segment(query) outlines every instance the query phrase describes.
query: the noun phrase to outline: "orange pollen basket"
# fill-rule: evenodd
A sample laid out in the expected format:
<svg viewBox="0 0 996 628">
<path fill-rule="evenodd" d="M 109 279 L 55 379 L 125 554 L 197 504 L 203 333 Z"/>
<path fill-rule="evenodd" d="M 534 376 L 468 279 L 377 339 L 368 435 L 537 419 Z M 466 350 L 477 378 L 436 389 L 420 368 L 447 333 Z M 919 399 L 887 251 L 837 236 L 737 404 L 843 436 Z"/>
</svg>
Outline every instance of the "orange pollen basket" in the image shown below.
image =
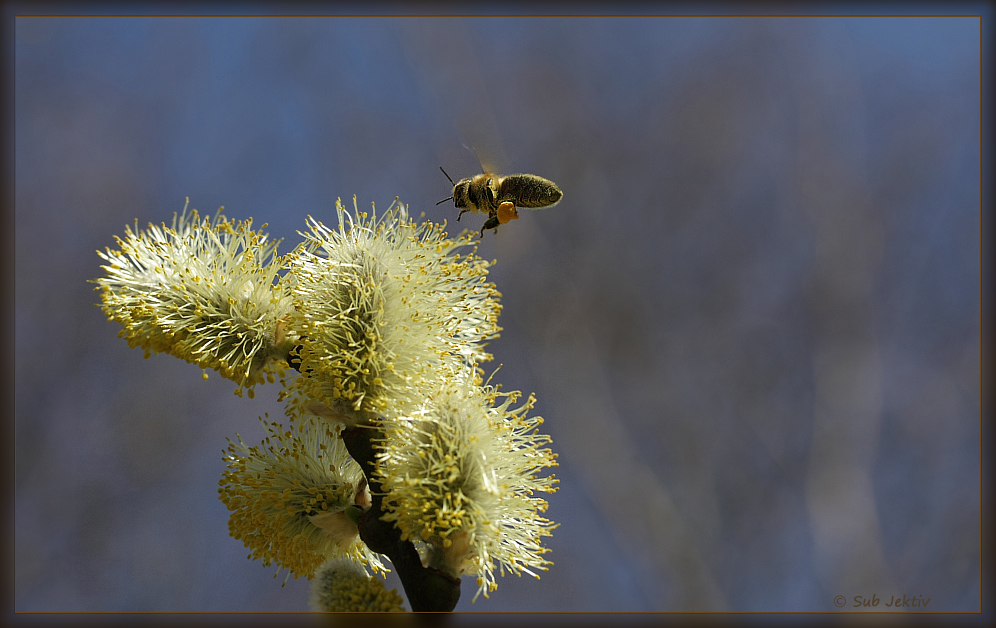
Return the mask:
<svg viewBox="0 0 996 628">
<path fill-rule="evenodd" d="M 515 206 L 513 203 L 506 201 L 499 206 L 497 212 L 497 217 L 500 224 L 505 224 L 519 217 Z"/>
</svg>

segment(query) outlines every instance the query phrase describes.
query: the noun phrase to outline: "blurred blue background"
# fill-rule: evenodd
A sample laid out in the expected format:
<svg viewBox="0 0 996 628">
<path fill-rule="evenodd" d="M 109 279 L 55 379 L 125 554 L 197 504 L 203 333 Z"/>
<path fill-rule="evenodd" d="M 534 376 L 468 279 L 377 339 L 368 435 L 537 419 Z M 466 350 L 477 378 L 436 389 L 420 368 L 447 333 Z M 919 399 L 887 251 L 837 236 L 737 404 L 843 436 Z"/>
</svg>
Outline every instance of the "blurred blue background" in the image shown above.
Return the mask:
<svg viewBox="0 0 996 628">
<path fill-rule="evenodd" d="M 258 388 L 255 400 L 236 398 L 231 383 L 166 355 L 144 360 L 102 315 L 90 279 L 102 274 L 96 250 L 112 245 L 126 224 L 168 221 L 185 206 L 254 220 L 291 249 L 308 214 L 334 225 L 334 199 L 385 208 L 399 195 L 415 215 L 477 231 L 484 217 L 457 217 L 440 164 L 456 179 L 480 171 L 471 146 L 509 172 L 528 172 L 554 179 L 566 193 L 562 203 L 485 234 L 480 249 L 503 296 L 502 335 L 491 347 L 503 388 L 534 391 L 561 466 L 547 516 L 562 524 L 548 541 L 554 566 L 539 579 L 503 577 L 495 594 L 472 605 L 473 581 L 466 578 L 458 611 L 835 611 L 835 595 L 872 597 L 923 596 L 930 611 L 978 611 L 980 604 L 980 20 L 976 18 L 18 18 L 16 22 L 16 608 L 20 611 L 305 611 L 310 583 L 292 578 L 284 588 L 227 533 L 228 512 L 216 496 L 226 437 L 263 438 L 257 416 L 283 417 L 276 384 Z"/>
</svg>

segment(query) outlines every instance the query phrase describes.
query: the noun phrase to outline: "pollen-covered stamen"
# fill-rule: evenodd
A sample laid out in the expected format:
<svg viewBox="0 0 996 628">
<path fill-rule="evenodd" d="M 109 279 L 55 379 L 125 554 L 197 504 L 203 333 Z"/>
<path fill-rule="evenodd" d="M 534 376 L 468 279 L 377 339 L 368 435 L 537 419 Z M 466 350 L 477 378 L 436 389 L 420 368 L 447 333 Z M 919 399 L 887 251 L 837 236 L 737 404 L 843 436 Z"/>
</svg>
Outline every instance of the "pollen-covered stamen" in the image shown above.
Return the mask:
<svg viewBox="0 0 996 628">
<path fill-rule="evenodd" d="M 232 513 L 229 520 L 230 534 L 252 551 L 248 557 L 261 560 L 264 566 L 275 564 L 288 570 L 288 575 L 311 577 L 320 565 L 333 556 L 344 556 L 378 570 L 384 570 L 383 563 L 359 540 L 356 522 L 348 511 L 353 505 L 364 478 L 359 466 L 350 458 L 336 432 L 314 419 L 301 419 L 285 430 L 278 422 L 264 423 L 269 435 L 260 446 L 247 447 L 240 437 L 228 446 L 228 469 L 223 475 L 219 490 L 220 498 Z"/>
<path fill-rule="evenodd" d="M 320 567 L 313 582 L 310 603 L 312 610 L 319 612 L 403 612 L 402 599 L 395 589 L 387 591 L 382 579 L 371 577 L 353 562 L 341 559 L 332 559 Z"/>
<path fill-rule="evenodd" d="M 542 556 L 550 550 L 541 546 L 541 538 L 557 526 L 539 515 L 547 509 L 547 501 L 533 496 L 534 492 L 554 492 L 555 477 L 536 475 L 542 468 L 556 466 L 555 455 L 542 446 L 550 442 L 550 437 L 534 433 L 543 419 L 525 417 L 535 400 L 532 396 L 515 410 L 509 406 L 520 394 L 503 394 L 488 386 L 480 386 L 480 379 L 475 375 L 451 379 L 414 413 L 378 422 L 385 438 L 378 445 L 377 476 L 384 494 L 385 521 L 394 521 L 403 539 L 424 542 L 432 549 L 431 565 L 453 575 L 469 572 L 478 574 L 479 594 L 495 589 L 494 561 L 498 562 L 499 570 L 536 575 L 532 569 L 546 569 L 550 562 Z"/>
<path fill-rule="evenodd" d="M 470 243 L 469 236 L 450 240 L 440 224 L 412 222 L 404 205 L 394 204 L 382 215 L 346 212 L 341 203 L 337 203 L 339 226 L 334 230 L 311 218 L 305 242 L 289 255 L 287 282 L 298 305 L 288 318 L 299 337 L 292 364 L 303 374 L 290 384 L 300 395 L 334 408 L 341 403 L 362 418 L 382 413 L 388 404 L 415 404 L 424 397 L 422 390 L 435 384 L 443 374 L 470 362 L 491 359 L 484 349 L 484 342 L 497 336 L 498 293 L 486 279 L 489 264 L 474 254 L 460 255 L 455 252 Z"/>
<path fill-rule="evenodd" d="M 277 283 L 282 260 L 275 250 L 279 242 L 270 242 L 262 231 L 252 230 L 252 220 L 231 222 L 219 212 L 212 218 L 201 219 L 196 209 L 178 216 L 174 215 L 171 226 L 150 224 L 146 230 L 126 226 L 125 237 L 115 238 L 120 249 L 97 253 L 107 261 L 105 277 L 94 280 L 101 292 L 102 308 L 109 319 L 120 323 L 130 346 L 143 348 L 147 353 L 166 352 L 203 367 L 213 369 L 247 389 L 280 371 L 293 340 L 292 334 L 279 323 L 292 306 L 290 298 Z"/>
</svg>

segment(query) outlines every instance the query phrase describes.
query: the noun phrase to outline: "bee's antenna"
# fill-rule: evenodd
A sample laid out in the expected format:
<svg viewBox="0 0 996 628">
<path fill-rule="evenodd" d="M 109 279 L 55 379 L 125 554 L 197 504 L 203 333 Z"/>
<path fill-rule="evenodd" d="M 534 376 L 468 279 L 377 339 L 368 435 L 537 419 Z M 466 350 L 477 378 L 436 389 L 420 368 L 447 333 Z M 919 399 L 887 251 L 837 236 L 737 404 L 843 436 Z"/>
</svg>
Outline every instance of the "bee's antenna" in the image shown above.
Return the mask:
<svg viewBox="0 0 996 628">
<path fill-rule="evenodd" d="M 442 167 L 440 165 L 440 169 L 450 182 L 451 184 L 455 184 L 454 183 L 450 177 Z M 443 199 L 446 200 L 450 200 L 448 199 Z M 444 201 L 439 201 L 442 202 Z"/>
<path fill-rule="evenodd" d="M 442 203 L 453 199 L 452 195 L 451 197 L 448 197 L 436 203 L 437 206 Z"/>
</svg>

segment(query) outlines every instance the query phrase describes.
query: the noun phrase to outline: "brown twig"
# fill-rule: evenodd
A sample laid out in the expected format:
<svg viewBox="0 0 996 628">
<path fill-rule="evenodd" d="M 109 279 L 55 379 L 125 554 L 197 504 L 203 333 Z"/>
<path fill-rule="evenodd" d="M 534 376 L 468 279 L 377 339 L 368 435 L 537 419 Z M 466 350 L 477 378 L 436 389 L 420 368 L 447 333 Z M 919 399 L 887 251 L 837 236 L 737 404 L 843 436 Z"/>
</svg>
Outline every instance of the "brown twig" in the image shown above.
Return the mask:
<svg viewBox="0 0 996 628">
<path fill-rule="evenodd" d="M 382 492 L 373 472 L 375 468 L 373 442 L 381 433 L 368 425 L 343 429 L 341 436 L 349 454 L 360 464 L 371 487 L 372 506 L 361 515 L 358 523 L 360 538 L 373 551 L 386 555 L 395 567 L 413 612 L 448 612 L 454 609 L 460 597 L 460 580 L 433 568 L 423 566 L 418 552 L 412 543 L 401 539 L 400 531 L 390 522 L 382 521 Z"/>
</svg>

